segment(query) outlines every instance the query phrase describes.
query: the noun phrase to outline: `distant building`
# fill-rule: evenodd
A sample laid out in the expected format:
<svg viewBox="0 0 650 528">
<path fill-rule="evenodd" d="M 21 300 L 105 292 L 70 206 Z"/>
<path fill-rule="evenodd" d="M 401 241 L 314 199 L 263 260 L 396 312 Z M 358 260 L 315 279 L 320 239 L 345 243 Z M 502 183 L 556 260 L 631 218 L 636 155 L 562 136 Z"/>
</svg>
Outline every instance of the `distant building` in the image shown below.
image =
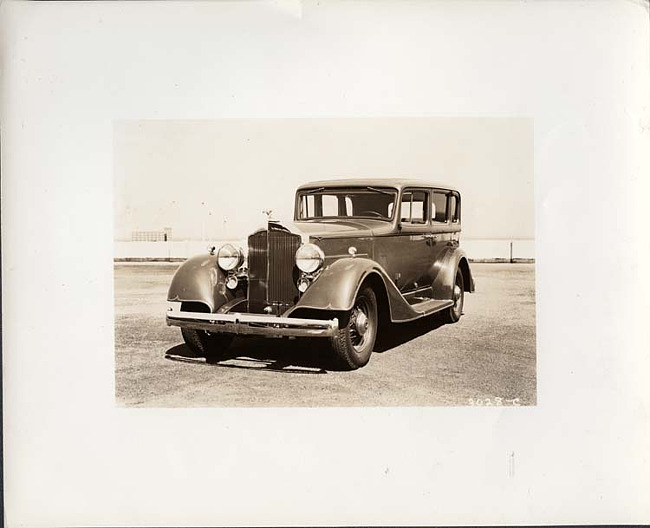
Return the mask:
<svg viewBox="0 0 650 528">
<path fill-rule="evenodd" d="M 167 227 L 160 231 L 132 231 L 131 236 L 131 241 L 163 242 L 171 240 L 172 228 Z"/>
</svg>

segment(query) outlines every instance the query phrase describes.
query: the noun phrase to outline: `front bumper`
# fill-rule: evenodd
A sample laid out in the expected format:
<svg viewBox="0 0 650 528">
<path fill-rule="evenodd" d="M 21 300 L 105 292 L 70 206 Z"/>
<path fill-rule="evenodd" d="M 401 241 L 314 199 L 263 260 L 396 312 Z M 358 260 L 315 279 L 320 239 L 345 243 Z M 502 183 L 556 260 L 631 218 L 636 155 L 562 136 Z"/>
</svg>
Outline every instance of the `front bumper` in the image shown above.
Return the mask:
<svg viewBox="0 0 650 528">
<path fill-rule="evenodd" d="M 207 331 L 217 333 L 224 333 L 238 335 L 252 335 L 276 337 L 331 337 L 338 332 L 338 319 L 327 320 L 303 319 L 243 313 L 229 313 L 225 314 L 182 312 L 170 308 L 166 317 L 167 325 Z"/>
</svg>

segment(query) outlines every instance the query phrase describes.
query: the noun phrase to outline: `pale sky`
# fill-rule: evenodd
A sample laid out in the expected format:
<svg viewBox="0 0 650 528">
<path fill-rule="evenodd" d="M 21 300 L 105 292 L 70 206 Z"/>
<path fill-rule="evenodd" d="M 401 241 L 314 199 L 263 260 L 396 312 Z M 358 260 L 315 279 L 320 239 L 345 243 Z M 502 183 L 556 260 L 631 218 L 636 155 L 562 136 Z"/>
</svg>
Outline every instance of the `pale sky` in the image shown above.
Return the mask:
<svg viewBox="0 0 650 528">
<path fill-rule="evenodd" d="M 434 118 L 228 119 L 198 121 L 118 121 L 114 125 L 115 235 L 116 240 L 129 240 L 133 230 L 159 230 L 171 226 L 174 239 L 211 239 L 243 237 L 263 222 L 262 209 L 272 208 L 276 217 L 291 219 L 295 187 L 310 180 L 352 177 L 405 177 L 447 183 L 459 189 L 462 195 L 463 236 L 470 238 L 534 238 L 533 155 L 533 120 L 524 118 Z"/>
</svg>

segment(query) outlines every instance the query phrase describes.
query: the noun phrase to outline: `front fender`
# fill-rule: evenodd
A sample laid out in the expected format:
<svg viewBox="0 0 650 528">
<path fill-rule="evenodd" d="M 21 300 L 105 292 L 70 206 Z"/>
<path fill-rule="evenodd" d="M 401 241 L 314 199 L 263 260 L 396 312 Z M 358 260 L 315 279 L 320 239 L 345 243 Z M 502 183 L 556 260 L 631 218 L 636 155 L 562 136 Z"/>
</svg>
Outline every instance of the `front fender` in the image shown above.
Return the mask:
<svg viewBox="0 0 650 528">
<path fill-rule="evenodd" d="M 313 283 L 301 297 L 295 308 L 304 308 L 324 310 L 345 311 L 350 310 L 353 306 L 358 289 L 365 278 L 374 271 L 379 272 L 379 267 L 373 260 L 362 258 L 342 258 L 327 266 Z"/>
<path fill-rule="evenodd" d="M 373 284 L 378 287 L 378 281 L 382 283 L 387 302 L 391 321 L 395 322 L 412 320 L 420 316 L 407 302 L 382 267 L 374 261 L 369 259 L 356 257 L 339 259 L 327 267 L 301 297 L 298 302 L 286 315 L 296 310 L 303 309 L 309 309 L 333 311 L 347 311 L 352 309 L 361 284 L 368 278 L 376 279 Z"/>
<path fill-rule="evenodd" d="M 197 255 L 184 262 L 177 270 L 170 284 L 167 297 L 169 301 L 194 302 L 205 303 L 210 309 L 213 314 L 219 307 L 235 297 L 225 286 L 225 275 L 217 264 L 217 255 Z"/>
</svg>

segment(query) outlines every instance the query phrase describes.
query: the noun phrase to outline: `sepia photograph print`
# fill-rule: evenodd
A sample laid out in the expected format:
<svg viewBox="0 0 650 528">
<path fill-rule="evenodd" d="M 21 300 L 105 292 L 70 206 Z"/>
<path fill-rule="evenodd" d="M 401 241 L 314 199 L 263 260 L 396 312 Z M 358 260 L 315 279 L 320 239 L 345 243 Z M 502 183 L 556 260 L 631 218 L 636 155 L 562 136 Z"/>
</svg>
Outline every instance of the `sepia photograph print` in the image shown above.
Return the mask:
<svg viewBox="0 0 650 528">
<path fill-rule="evenodd" d="M 115 330 L 116 400 L 119 405 L 153 407 L 214 406 L 527 406 L 536 404 L 535 289 L 533 182 L 533 121 L 525 118 L 420 118 L 269 119 L 196 121 L 126 121 L 114 123 L 115 217 Z"/>
<path fill-rule="evenodd" d="M 0 104 L 2 251 L 3 495 L 7 528 L 220 526 L 502 526 L 643 524 L 650 520 L 650 413 L 650 304 L 649 243 L 650 207 L 650 30 L 647 0 L 551 1 L 483 0 L 201 0 L 129 2 L 42 2 L 0 1 Z"/>
</svg>

